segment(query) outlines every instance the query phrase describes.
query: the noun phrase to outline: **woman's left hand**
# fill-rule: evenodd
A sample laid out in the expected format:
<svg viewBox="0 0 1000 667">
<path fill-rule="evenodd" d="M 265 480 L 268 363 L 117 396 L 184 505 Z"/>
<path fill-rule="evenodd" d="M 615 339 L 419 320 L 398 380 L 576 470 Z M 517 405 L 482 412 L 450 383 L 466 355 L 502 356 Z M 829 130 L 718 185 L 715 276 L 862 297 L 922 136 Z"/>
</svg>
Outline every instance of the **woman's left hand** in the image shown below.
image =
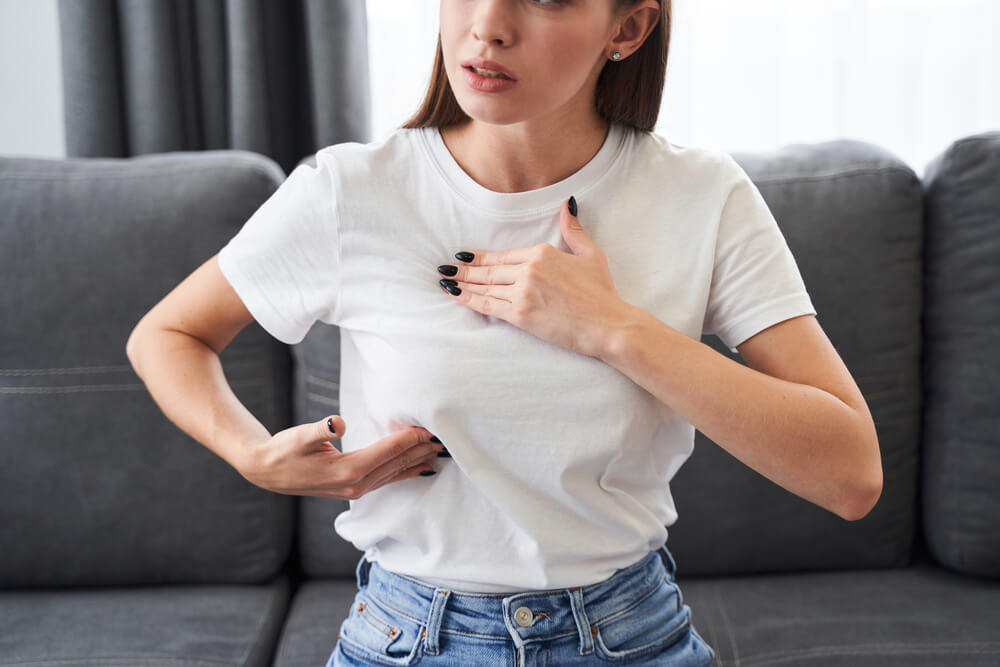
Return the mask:
<svg viewBox="0 0 1000 667">
<path fill-rule="evenodd" d="M 608 339 L 614 325 L 622 322 L 630 305 L 623 301 L 616 292 L 605 256 L 589 237 L 570 210 L 567 199 L 560 211 L 560 224 L 563 237 L 573 254 L 565 253 L 548 243 L 499 251 L 469 250 L 475 257 L 469 262 L 459 262 L 456 275 L 445 278 L 455 281 L 460 294 L 456 295 L 441 287 L 456 301 L 482 314 L 500 318 L 544 340 L 585 355 L 601 358 L 609 344 Z"/>
</svg>

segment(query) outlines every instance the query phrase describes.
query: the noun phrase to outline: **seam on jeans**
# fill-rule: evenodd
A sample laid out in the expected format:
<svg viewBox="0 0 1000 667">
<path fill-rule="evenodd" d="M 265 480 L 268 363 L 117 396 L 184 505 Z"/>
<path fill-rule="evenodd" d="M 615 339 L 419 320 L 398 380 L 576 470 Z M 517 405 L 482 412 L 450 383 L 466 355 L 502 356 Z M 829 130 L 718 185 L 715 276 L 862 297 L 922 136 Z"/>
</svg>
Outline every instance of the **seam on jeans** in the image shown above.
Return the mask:
<svg viewBox="0 0 1000 667">
<path fill-rule="evenodd" d="M 637 598 L 634 599 L 624 607 L 610 613 L 600 619 L 590 621 L 597 626 L 608 620 L 623 614 L 637 606 L 654 593 L 661 587 L 666 577 L 662 575 L 653 586 Z"/>
<path fill-rule="evenodd" d="M 384 609 L 388 616 L 397 615 L 412 621 L 422 627 L 425 625 L 425 621 L 417 618 L 415 618 L 407 613 L 397 609 L 392 605 L 388 604 L 380 598 L 378 598 L 368 592 L 367 597 L 369 602 L 373 604 L 376 608 Z"/>
<path fill-rule="evenodd" d="M 411 662 L 402 663 L 378 662 L 367 655 L 359 652 L 363 649 L 357 647 L 360 645 L 352 643 L 347 637 L 342 637 L 341 649 L 349 656 L 354 659 L 366 663 L 364 664 L 381 665 L 387 667 L 394 667 L 400 664 L 412 664 L 418 659 L 415 655 Z M 364 646 L 364 651 L 370 651 L 372 650 Z"/>
<path fill-rule="evenodd" d="M 472 632 L 447 626 L 442 623 L 439 627 L 440 632 L 448 631 L 450 633 L 462 636 L 489 639 L 510 639 L 509 634 L 497 634 L 478 632 Z M 375 606 L 383 608 L 387 613 L 387 615 L 397 614 L 418 623 L 421 627 L 425 627 L 425 622 L 415 618 L 378 598 L 368 594 L 369 602 L 374 602 Z M 545 635 L 537 635 L 537 637 L 561 637 L 579 632 L 575 628 L 570 630 L 565 630 Z"/>
<path fill-rule="evenodd" d="M 595 635 L 595 644 L 597 656 L 604 661 L 620 662 L 624 660 L 640 659 L 646 657 L 660 655 L 664 652 L 670 650 L 686 637 L 690 637 L 693 627 L 690 613 L 685 613 L 684 621 L 670 631 L 666 638 L 661 638 L 648 643 L 642 646 L 625 650 L 625 655 L 619 650 L 607 647 L 599 633 Z M 669 640 L 667 644 L 663 645 L 666 640 Z"/>
<path fill-rule="evenodd" d="M 370 602 L 374 602 L 375 606 L 383 608 L 389 615 L 397 614 L 418 624 L 422 627 L 426 626 L 425 621 L 415 618 L 409 614 L 398 609 L 381 599 L 369 593 L 368 598 Z M 440 632 L 447 631 L 454 634 L 471 637 L 475 637 L 491 639 L 509 639 L 509 634 L 474 633 L 454 628 L 447 626 L 442 623 L 439 627 Z M 576 632 L 575 628 L 572 632 Z"/>
</svg>

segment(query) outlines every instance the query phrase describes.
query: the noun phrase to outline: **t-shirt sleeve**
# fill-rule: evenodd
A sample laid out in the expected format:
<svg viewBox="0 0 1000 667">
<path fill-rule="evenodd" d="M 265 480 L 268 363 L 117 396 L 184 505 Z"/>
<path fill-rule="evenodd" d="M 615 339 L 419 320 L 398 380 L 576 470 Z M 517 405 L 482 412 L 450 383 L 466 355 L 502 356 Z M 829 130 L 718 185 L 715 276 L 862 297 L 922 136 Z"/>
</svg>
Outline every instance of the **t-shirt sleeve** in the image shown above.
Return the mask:
<svg viewBox="0 0 1000 667">
<path fill-rule="evenodd" d="M 316 167 L 306 164 L 297 166 L 275 192 L 261 205 L 218 253 L 219 268 L 260 326 L 275 338 L 287 344 L 298 344 L 317 320 L 336 325 L 339 300 L 340 249 L 333 174 L 326 155 L 318 154 Z"/>
<path fill-rule="evenodd" d="M 725 155 L 730 168 L 736 170 L 735 184 L 729 192 L 720 217 L 711 287 L 703 325 L 703 335 L 715 334 L 734 353 L 738 353 L 737 346 L 764 329 L 793 317 L 816 313 L 795 260 L 775 219 L 758 189 L 740 165 L 731 156 Z"/>
</svg>

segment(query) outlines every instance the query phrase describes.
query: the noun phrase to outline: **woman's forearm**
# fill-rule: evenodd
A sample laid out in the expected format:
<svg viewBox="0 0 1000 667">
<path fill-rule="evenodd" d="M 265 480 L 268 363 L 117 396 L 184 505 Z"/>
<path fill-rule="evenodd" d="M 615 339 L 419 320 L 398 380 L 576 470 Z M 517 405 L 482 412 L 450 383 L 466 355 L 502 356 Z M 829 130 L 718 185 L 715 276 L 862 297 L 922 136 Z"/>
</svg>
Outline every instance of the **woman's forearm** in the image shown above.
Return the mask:
<svg viewBox="0 0 1000 667">
<path fill-rule="evenodd" d="M 860 415 L 836 396 L 817 387 L 773 377 L 725 357 L 703 343 L 686 336 L 634 306 L 621 319 L 621 324 L 608 346 L 603 360 L 622 372 L 743 463 L 785 489 L 850 521 L 857 517 L 859 507 L 871 497 L 871 482 L 862 463 L 871 460 L 871 432 Z"/>
<path fill-rule="evenodd" d="M 139 327 L 130 337 L 126 347 L 129 360 L 156 403 L 167 417 L 184 432 L 240 471 L 252 449 L 252 445 L 268 440 L 271 434 L 236 397 L 226 379 L 217 353 L 197 338 L 181 332 L 159 329 L 143 329 Z"/>
</svg>

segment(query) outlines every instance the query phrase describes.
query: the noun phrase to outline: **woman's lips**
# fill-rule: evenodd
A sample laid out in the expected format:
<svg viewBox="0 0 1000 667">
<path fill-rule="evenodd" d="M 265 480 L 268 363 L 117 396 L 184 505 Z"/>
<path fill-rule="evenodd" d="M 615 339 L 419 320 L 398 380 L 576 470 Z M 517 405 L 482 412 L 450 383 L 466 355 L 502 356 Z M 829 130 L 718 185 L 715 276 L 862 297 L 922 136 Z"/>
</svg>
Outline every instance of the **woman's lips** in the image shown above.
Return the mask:
<svg viewBox="0 0 1000 667">
<path fill-rule="evenodd" d="M 465 60 L 460 65 L 465 68 L 472 67 L 480 69 L 487 69 L 495 72 L 499 72 L 511 79 L 516 81 L 519 78 L 512 72 L 504 66 L 497 62 L 477 57 L 473 57 Z"/>
<path fill-rule="evenodd" d="M 471 88 L 481 92 L 499 92 L 507 89 L 515 85 L 517 81 L 503 78 L 485 77 L 478 74 L 469 66 L 463 66 L 463 76 Z"/>
</svg>

